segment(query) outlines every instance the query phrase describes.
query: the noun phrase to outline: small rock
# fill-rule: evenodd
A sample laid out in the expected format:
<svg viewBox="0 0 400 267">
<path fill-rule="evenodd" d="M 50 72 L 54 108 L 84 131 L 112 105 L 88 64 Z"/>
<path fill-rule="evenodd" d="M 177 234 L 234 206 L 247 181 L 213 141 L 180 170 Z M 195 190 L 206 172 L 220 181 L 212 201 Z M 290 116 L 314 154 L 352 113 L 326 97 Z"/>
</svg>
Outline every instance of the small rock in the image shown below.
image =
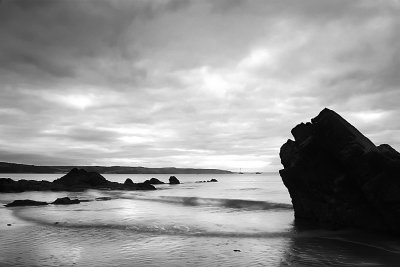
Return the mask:
<svg viewBox="0 0 400 267">
<path fill-rule="evenodd" d="M 149 180 L 147 180 L 143 183 L 148 184 L 153 184 L 151 185 L 156 184 L 163 184 L 165 183 L 161 181 L 156 178 L 152 178 Z"/>
<path fill-rule="evenodd" d="M 241 250 L 237 249 L 232 250 L 235 252 L 241 252 Z"/>
<path fill-rule="evenodd" d="M 66 197 L 62 198 L 57 198 L 52 204 L 58 205 L 62 205 L 79 204 L 80 202 L 80 200 L 78 199 L 72 199 L 72 201 L 69 197 Z"/>
<path fill-rule="evenodd" d="M 7 226 L 12 226 L 12 224 L 7 224 Z"/>
<path fill-rule="evenodd" d="M 180 181 L 174 176 L 170 176 L 169 181 L 170 184 L 180 184 Z"/>
</svg>

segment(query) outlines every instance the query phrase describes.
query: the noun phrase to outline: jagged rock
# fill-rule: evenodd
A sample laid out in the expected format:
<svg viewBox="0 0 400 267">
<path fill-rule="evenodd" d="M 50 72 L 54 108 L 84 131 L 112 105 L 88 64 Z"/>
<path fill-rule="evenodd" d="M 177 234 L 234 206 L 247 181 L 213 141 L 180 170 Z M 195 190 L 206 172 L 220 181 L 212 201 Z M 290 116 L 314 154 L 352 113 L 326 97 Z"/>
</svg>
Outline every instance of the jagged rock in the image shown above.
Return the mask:
<svg viewBox="0 0 400 267">
<path fill-rule="evenodd" d="M 48 205 L 48 203 L 46 202 L 37 201 L 26 199 L 24 200 L 16 200 L 11 203 L 4 205 L 7 207 L 25 206 L 37 206 Z"/>
<path fill-rule="evenodd" d="M 147 180 L 143 183 L 148 184 L 163 184 L 165 183 L 161 181 L 156 178 L 152 178 L 149 180 Z"/>
<path fill-rule="evenodd" d="M 52 204 L 58 205 L 62 205 L 79 204 L 80 202 L 80 200 L 78 199 L 71 199 L 68 197 L 64 197 L 62 198 L 57 198 Z"/>
<path fill-rule="evenodd" d="M 295 140 L 288 140 L 281 148 L 280 152 L 281 162 L 284 167 L 280 172 L 281 177 L 291 196 L 295 214 L 296 221 L 309 221 L 334 228 L 352 227 L 400 234 L 400 154 L 387 144 L 376 146 L 353 126 L 332 110 L 325 109 L 309 123 L 301 123 L 291 130 Z"/>
<path fill-rule="evenodd" d="M 145 183 L 133 183 L 133 181 L 129 178 L 128 177 L 124 183 L 124 185 L 128 187 L 129 188 L 134 188 L 136 190 L 156 190 L 156 188 L 152 185 L 148 183 L 144 182 Z"/>
<path fill-rule="evenodd" d="M 170 176 L 169 180 L 169 184 L 180 184 L 180 181 L 174 176 Z"/>
<path fill-rule="evenodd" d="M 98 186 L 107 185 L 108 181 L 100 174 L 96 172 L 87 172 L 86 170 L 82 169 L 73 168 L 69 173 L 58 179 L 54 181 L 54 183 L 58 183 L 67 186 Z"/>
<path fill-rule="evenodd" d="M 129 178 L 127 178 L 124 183 L 124 185 L 134 185 L 133 181 Z"/>
</svg>

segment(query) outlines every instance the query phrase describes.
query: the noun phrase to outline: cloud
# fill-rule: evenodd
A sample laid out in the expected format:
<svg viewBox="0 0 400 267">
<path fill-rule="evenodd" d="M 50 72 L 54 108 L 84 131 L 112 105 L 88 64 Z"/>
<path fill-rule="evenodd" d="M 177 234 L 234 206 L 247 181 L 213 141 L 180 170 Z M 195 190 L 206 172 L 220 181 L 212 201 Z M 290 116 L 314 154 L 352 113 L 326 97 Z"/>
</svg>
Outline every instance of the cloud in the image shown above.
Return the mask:
<svg viewBox="0 0 400 267">
<path fill-rule="evenodd" d="M 400 150 L 398 114 L 400 45 L 400 7 L 396 1 L 343 0 L 259 1 L 238 0 L 202 1 L 161 0 L 139 1 L 9 1 L 0 2 L 0 147 L 0 160 L 42 164 L 76 164 L 165 166 L 237 169 L 260 171 L 277 171 L 280 167 L 279 148 L 290 135 L 290 131 L 297 123 L 308 120 L 326 106 L 338 111 L 376 143 L 388 142 Z"/>
</svg>

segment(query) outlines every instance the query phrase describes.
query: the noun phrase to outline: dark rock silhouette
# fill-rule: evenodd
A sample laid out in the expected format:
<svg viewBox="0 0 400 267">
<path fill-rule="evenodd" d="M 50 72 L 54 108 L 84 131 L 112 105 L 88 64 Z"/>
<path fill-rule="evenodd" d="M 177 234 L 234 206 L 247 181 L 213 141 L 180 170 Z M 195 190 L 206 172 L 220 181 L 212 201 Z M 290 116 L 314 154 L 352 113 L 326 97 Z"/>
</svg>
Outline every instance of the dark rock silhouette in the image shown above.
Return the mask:
<svg viewBox="0 0 400 267">
<path fill-rule="evenodd" d="M 113 199 L 110 197 L 98 197 L 94 199 L 97 201 L 107 201 Z"/>
<path fill-rule="evenodd" d="M 214 178 L 213 178 L 210 180 L 197 181 L 194 183 L 205 183 L 214 182 L 218 182 L 218 180 Z"/>
<path fill-rule="evenodd" d="M 135 183 L 129 178 L 127 178 L 124 183 L 124 185 L 127 189 L 144 190 L 156 190 L 156 188 L 152 185 L 148 183 L 144 182 L 145 183 Z"/>
<path fill-rule="evenodd" d="M 280 156 L 284 169 L 280 171 L 281 177 L 291 196 L 295 214 L 296 221 L 303 221 L 314 222 L 334 229 L 346 227 L 361 228 L 371 230 L 396 233 L 400 234 L 400 154 L 387 144 L 376 146 L 353 126 L 332 110 L 325 109 L 309 123 L 301 123 L 291 130 L 295 140 L 289 140 L 281 147 Z"/>
<path fill-rule="evenodd" d="M 156 178 L 152 178 L 149 180 L 147 180 L 143 183 L 148 184 L 163 184 L 165 183 L 161 181 Z"/>
<path fill-rule="evenodd" d="M 50 190 L 55 191 L 59 191 L 63 190 L 64 186 L 60 184 L 55 184 L 51 182 L 47 181 L 24 180 L 24 179 L 16 181 L 13 180 L 9 178 L 0 178 L 0 192 L 9 193 L 15 193 L 27 191 L 46 191 Z"/>
<path fill-rule="evenodd" d="M 108 190 L 156 190 L 156 188 L 150 184 L 138 183 L 133 183 L 131 179 L 127 179 L 124 184 L 108 181 L 101 174 L 94 172 L 88 172 L 82 169 L 78 169 L 74 168 L 67 174 L 53 182 L 45 181 L 22 180 L 16 181 L 9 178 L 0 178 L 0 192 L 7 193 L 14 193 L 28 191 L 81 191 L 89 189 Z"/>
<path fill-rule="evenodd" d="M 156 190 L 156 189 L 153 185 L 144 183 L 137 183 L 135 185 L 134 183 L 134 187 L 137 189 L 135 190 Z"/>
<path fill-rule="evenodd" d="M 7 207 L 25 206 L 37 206 L 48 205 L 48 203 L 46 202 L 37 201 L 26 199 L 24 200 L 16 200 L 11 203 L 4 205 Z"/>
<path fill-rule="evenodd" d="M 68 197 L 64 197 L 62 198 L 58 198 L 53 202 L 51 203 L 53 204 L 58 205 L 62 205 L 79 204 L 81 201 L 78 199 L 72 199 L 72 200 Z"/>
<path fill-rule="evenodd" d="M 88 186 L 97 186 L 106 185 L 108 182 L 102 175 L 96 172 L 87 172 L 86 170 L 82 169 L 73 168 L 69 173 L 58 179 L 54 181 L 54 183 L 63 184 L 61 185 L 70 186 L 81 186 L 79 185 Z"/>
<path fill-rule="evenodd" d="M 169 184 L 180 184 L 180 181 L 174 176 L 170 176 L 169 180 Z"/>
<path fill-rule="evenodd" d="M 127 178 L 124 183 L 124 185 L 134 185 L 133 181 L 129 178 Z"/>
</svg>

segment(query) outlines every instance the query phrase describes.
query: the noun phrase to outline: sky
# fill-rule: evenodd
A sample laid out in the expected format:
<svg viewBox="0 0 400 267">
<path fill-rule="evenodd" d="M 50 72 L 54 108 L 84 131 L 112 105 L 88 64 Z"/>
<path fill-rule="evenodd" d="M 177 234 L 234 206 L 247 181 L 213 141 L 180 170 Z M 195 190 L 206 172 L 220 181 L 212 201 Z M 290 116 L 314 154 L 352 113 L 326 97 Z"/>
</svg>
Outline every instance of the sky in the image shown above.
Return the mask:
<svg viewBox="0 0 400 267">
<path fill-rule="evenodd" d="M 237 171 L 276 171 L 282 168 L 279 157 L 280 146 L 291 136 L 290 131 L 297 123 L 309 121 L 325 107 L 333 109 L 355 126 L 376 144 L 387 143 L 400 151 L 400 1 L 396 0 L 192 0 L 141 0 L 131 1 L 103 0 L 35 1 L 1 0 L 0 5 L 0 161 L 42 165 L 82 165 L 215 168 Z"/>
</svg>

